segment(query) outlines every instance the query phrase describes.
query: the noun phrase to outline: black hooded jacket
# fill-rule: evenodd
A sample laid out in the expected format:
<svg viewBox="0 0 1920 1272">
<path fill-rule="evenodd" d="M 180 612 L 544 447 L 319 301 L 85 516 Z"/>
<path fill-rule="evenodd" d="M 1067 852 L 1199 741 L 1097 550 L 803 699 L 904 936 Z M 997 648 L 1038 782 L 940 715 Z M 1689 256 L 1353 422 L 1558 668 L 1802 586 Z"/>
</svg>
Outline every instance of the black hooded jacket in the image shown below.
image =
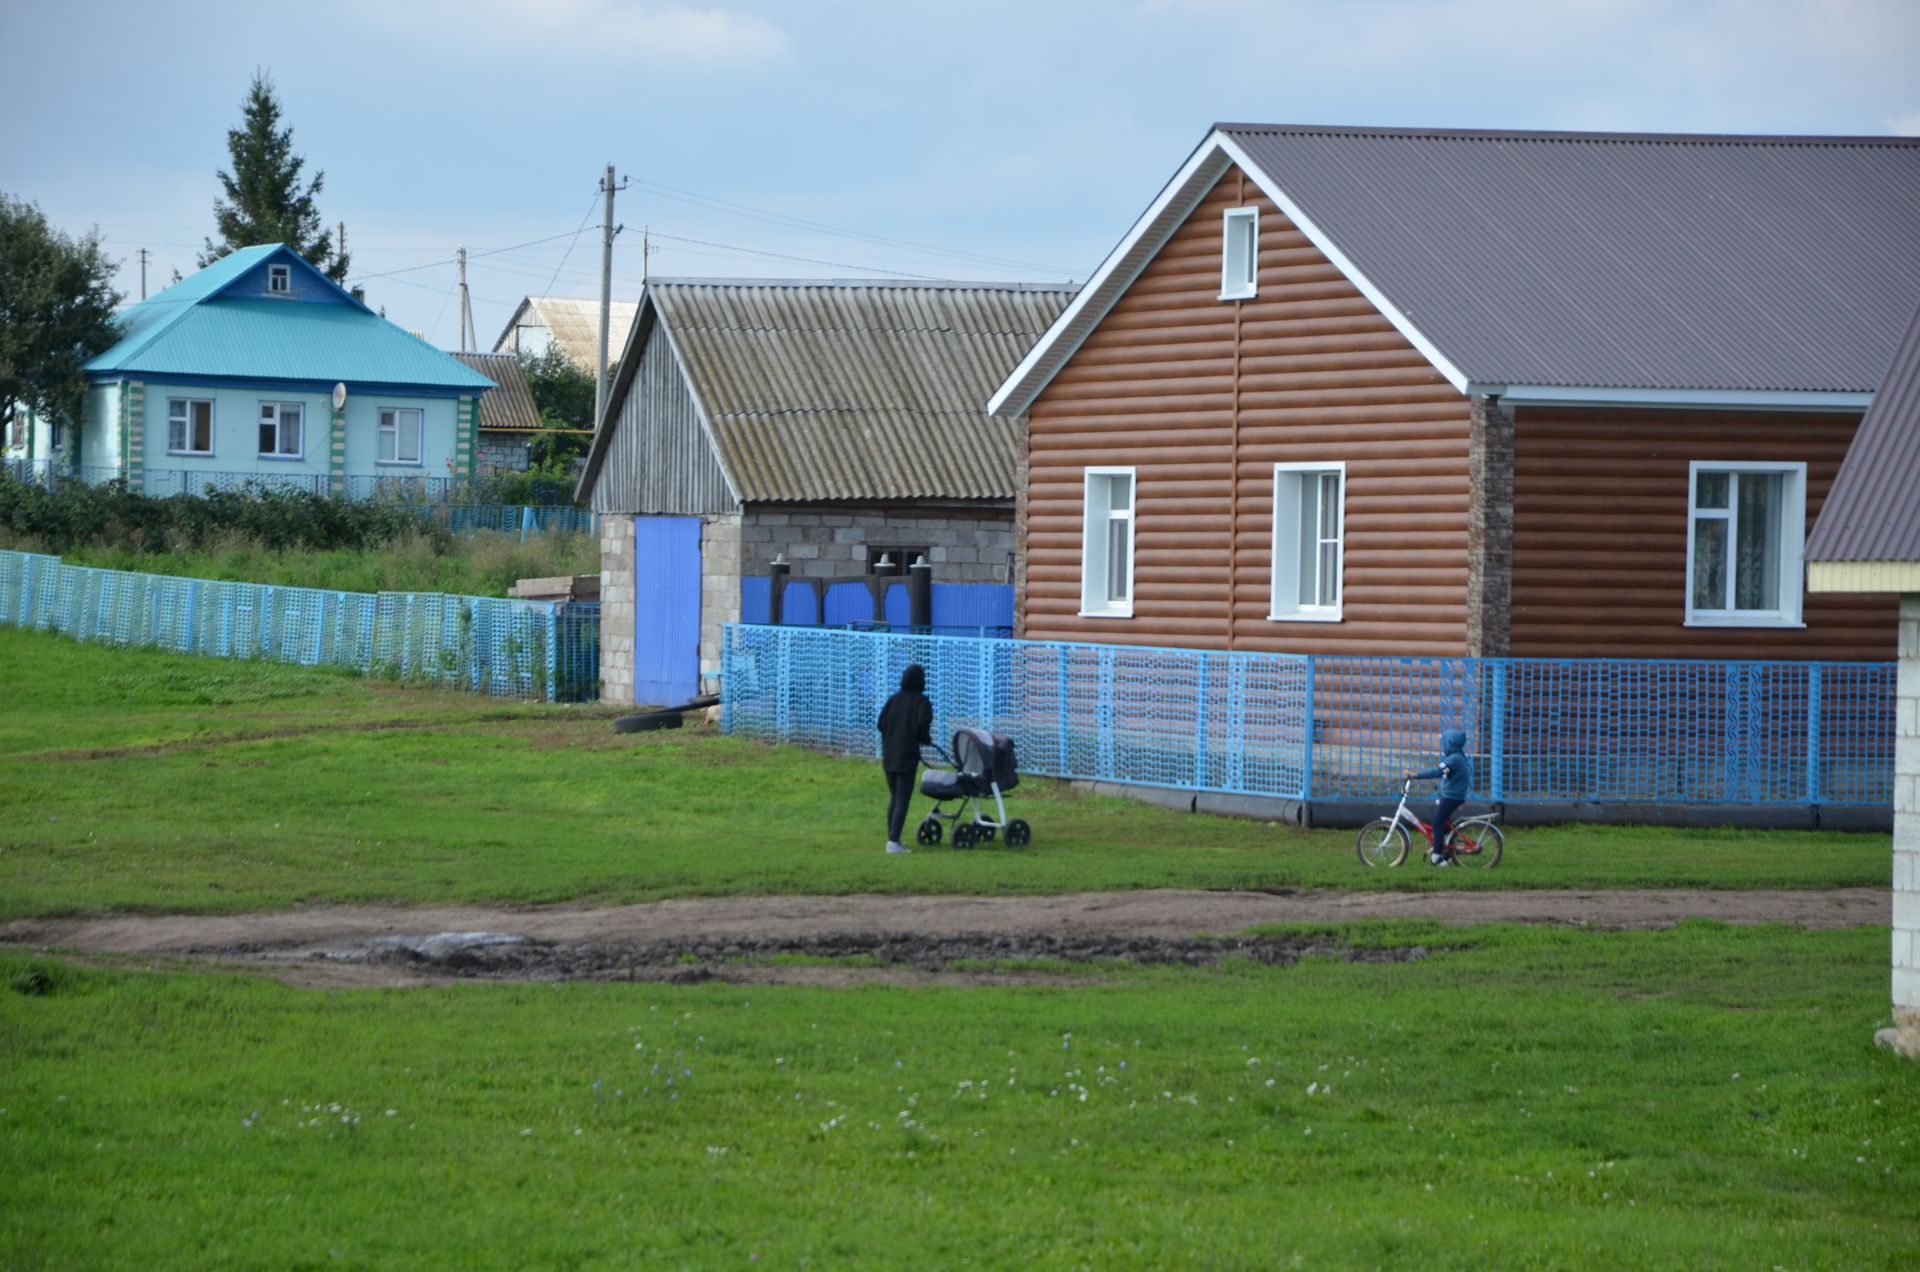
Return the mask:
<svg viewBox="0 0 1920 1272">
<path fill-rule="evenodd" d="M 919 663 L 907 666 L 902 676 L 900 690 L 887 701 L 878 718 L 877 727 L 881 735 L 883 769 L 890 772 L 911 772 L 919 766 L 920 746 L 931 742 L 932 706 L 924 692 L 925 674 Z"/>
</svg>

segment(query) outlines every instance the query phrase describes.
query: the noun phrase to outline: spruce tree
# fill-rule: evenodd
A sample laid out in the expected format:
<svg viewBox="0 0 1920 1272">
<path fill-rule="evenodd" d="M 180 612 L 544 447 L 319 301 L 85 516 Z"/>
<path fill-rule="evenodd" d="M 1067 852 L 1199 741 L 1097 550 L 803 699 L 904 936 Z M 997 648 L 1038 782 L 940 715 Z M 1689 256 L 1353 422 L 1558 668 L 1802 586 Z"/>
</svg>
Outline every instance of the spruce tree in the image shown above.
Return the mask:
<svg viewBox="0 0 1920 1272">
<path fill-rule="evenodd" d="M 314 197 L 322 191 L 325 173 L 318 170 L 303 190 L 299 179 L 305 160 L 292 151 L 292 129 L 280 127 L 280 109 L 269 77 L 256 72 L 243 106 L 243 127 L 227 132 L 232 169 L 217 174 L 226 196 L 215 201 L 214 216 L 219 242 L 208 239 L 198 262 L 203 267 L 240 248 L 263 243 L 284 242 L 336 282 L 343 282 L 348 273 L 349 255 L 337 251 L 322 222 Z"/>
</svg>

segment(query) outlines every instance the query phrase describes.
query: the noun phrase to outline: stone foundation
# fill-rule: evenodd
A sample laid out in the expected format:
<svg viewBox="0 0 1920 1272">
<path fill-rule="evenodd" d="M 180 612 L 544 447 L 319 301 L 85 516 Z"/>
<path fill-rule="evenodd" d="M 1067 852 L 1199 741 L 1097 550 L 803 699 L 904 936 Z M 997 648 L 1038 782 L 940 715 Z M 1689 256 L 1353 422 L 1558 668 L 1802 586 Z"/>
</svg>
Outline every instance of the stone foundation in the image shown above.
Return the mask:
<svg viewBox="0 0 1920 1272">
<path fill-rule="evenodd" d="M 527 471 L 530 466 L 529 435 L 482 432 L 476 452 L 476 473 L 483 477 Z"/>
</svg>

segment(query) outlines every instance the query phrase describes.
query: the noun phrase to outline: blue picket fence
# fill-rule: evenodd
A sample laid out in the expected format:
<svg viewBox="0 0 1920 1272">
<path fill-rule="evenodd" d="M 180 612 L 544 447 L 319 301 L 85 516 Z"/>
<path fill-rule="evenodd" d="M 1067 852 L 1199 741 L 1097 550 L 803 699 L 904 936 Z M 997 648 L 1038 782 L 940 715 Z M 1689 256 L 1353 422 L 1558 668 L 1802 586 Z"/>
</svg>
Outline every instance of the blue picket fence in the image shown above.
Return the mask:
<svg viewBox="0 0 1920 1272">
<path fill-rule="evenodd" d="M 190 654 L 338 667 L 522 700 L 591 701 L 598 693 L 598 603 L 566 604 L 437 594 L 348 592 L 172 577 L 68 565 L 52 556 L 0 551 L 0 622 L 116 646 L 154 648 Z"/>
<path fill-rule="evenodd" d="M 724 649 L 724 727 L 731 732 L 853 755 L 877 755 L 876 714 L 909 662 L 925 666 L 940 738 L 960 725 L 981 725 L 1016 738 L 1023 770 L 1060 777 L 1319 801 L 1380 799 L 1406 770 L 1431 766 L 1438 732 L 1455 724 L 1468 730 L 1477 770 L 1476 797 L 1496 802 L 1887 807 L 1891 805 L 1896 665 L 1888 663 L 1476 659 L 1290 656 L 734 624 L 727 628 Z"/>
</svg>

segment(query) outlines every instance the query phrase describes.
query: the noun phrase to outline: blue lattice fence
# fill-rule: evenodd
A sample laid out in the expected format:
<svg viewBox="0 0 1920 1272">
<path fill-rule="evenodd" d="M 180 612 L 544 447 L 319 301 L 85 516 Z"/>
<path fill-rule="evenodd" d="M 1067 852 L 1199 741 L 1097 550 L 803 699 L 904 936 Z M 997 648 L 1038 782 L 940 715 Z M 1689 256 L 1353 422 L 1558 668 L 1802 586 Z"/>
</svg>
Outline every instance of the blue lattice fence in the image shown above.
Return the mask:
<svg viewBox="0 0 1920 1272">
<path fill-rule="evenodd" d="M 1016 737 L 1025 770 L 1057 776 L 1316 800 L 1378 799 L 1408 770 L 1432 765 L 1438 732 L 1457 724 L 1469 733 L 1478 797 L 1509 803 L 1888 806 L 1891 802 L 1895 664 L 1657 660 L 1541 660 L 1290 656 L 735 625 L 726 631 L 725 726 L 731 731 L 851 754 L 876 754 L 875 715 L 910 661 L 925 665 L 941 738 L 961 724 L 979 724 Z"/>
<path fill-rule="evenodd" d="M 598 673 L 598 606 L 414 593 L 357 593 L 171 577 L 71 566 L 52 556 L 0 551 L 0 622 L 118 646 L 156 648 L 190 654 L 342 667 L 522 700 L 575 701 L 596 697 Z"/>
</svg>

